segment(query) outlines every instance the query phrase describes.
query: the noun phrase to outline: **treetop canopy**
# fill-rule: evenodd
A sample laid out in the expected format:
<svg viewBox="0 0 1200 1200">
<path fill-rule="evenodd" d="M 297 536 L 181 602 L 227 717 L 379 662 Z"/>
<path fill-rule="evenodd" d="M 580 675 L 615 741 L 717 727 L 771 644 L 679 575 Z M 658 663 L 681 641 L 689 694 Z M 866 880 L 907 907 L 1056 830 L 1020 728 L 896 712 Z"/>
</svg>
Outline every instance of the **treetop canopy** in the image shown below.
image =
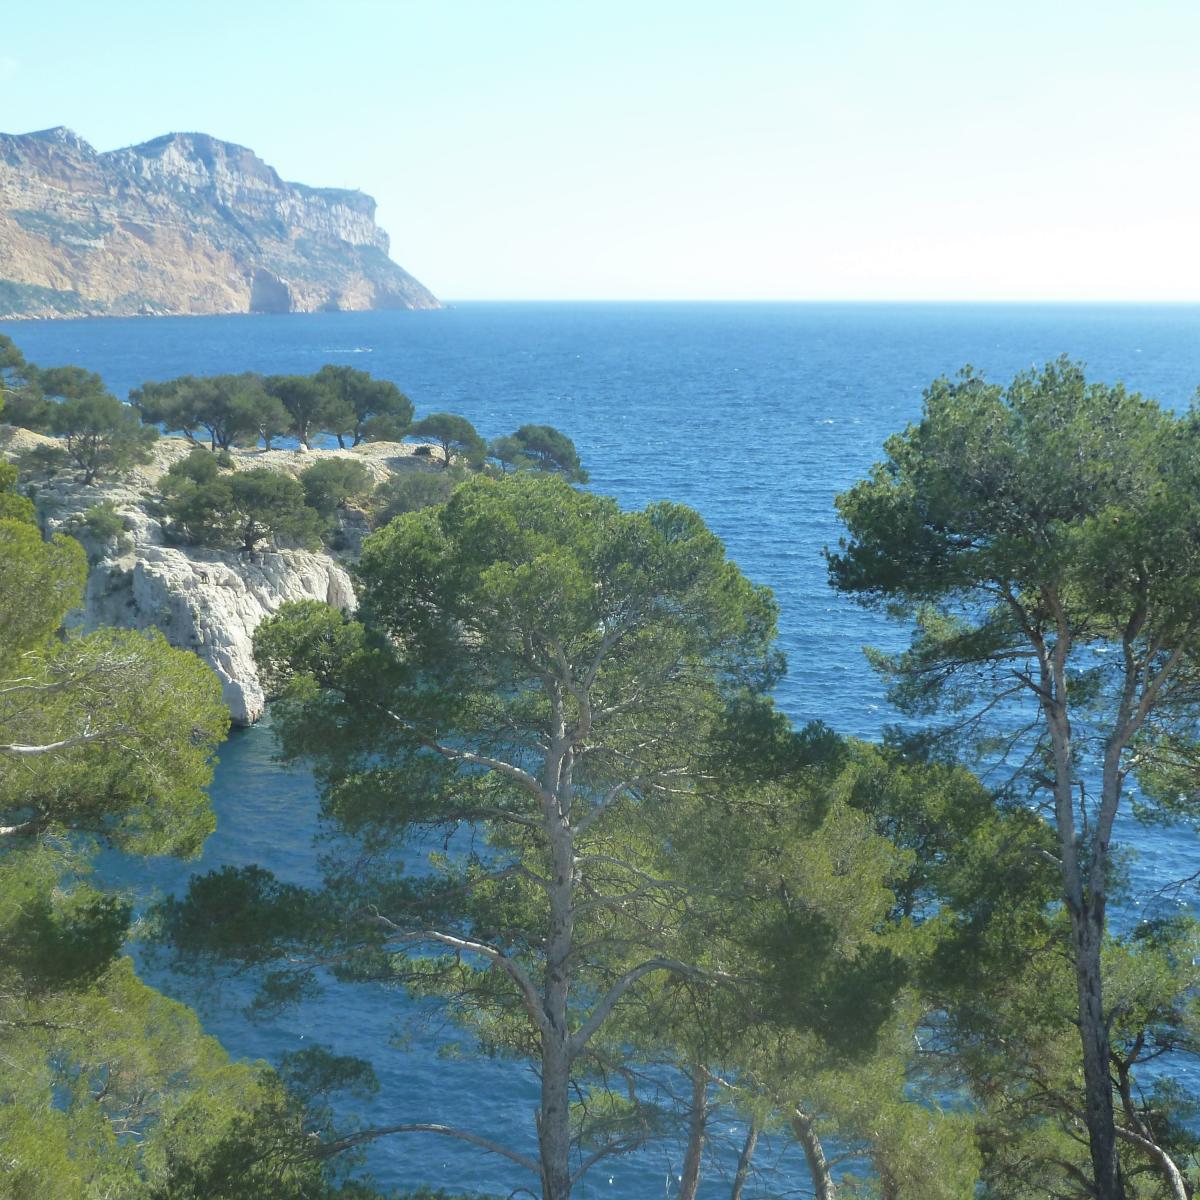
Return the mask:
<svg viewBox="0 0 1200 1200">
<path fill-rule="evenodd" d="M 276 712 L 286 754 L 329 753 L 331 773 L 362 789 L 384 754 L 404 763 L 405 794 L 439 793 L 451 783 L 431 778 L 442 769 L 423 754 L 432 742 L 469 734 L 477 751 L 513 762 L 543 753 L 554 724 L 548 692 L 558 691 L 569 727 L 581 727 L 581 770 L 590 787 L 634 777 L 649 780 L 701 753 L 699 730 L 714 722 L 737 690 L 770 685 L 782 665 L 772 645 L 777 611 L 769 590 L 749 584 L 696 513 L 678 505 L 658 504 L 640 512 L 624 512 L 609 498 L 576 491 L 556 477 L 518 475 L 501 479 L 471 478 L 443 506 L 403 515 L 366 540 L 357 570 L 361 610 L 354 621 L 320 603 L 289 605 L 260 627 L 254 645 L 265 687 L 287 697 Z M 381 797 L 397 798 L 394 775 L 381 782 Z"/>
<path fill-rule="evenodd" d="M 926 391 L 923 418 L 886 442 L 887 459 L 836 501 L 852 536 L 829 559 L 834 586 L 868 600 L 915 602 L 949 599 L 983 589 L 1002 601 L 1006 590 L 1035 592 L 1053 580 L 1081 624 L 1126 619 L 1131 590 L 1143 590 L 1158 610 L 1195 606 L 1200 597 L 1200 418 L 1194 413 L 1177 416 L 1121 386 L 1086 382 L 1081 365 L 1063 359 L 1017 376 L 1007 388 L 988 382 L 968 368 L 954 380 L 940 378 Z"/>
</svg>

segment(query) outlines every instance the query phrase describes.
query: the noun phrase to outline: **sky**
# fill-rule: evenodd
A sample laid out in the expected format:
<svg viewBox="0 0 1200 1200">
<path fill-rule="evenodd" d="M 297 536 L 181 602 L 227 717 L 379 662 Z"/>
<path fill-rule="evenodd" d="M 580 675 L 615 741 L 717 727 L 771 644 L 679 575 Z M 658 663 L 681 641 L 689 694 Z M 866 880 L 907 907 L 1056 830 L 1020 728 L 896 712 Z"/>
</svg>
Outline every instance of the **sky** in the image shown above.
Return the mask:
<svg viewBox="0 0 1200 1200">
<path fill-rule="evenodd" d="M 396 260 L 444 299 L 1200 300 L 1199 6 L 1193 1 L 804 0 L 182 0 L 0 0 L 0 130 L 16 133 L 65 124 L 103 151 L 178 130 L 202 131 L 252 148 L 285 177 L 317 186 L 358 187 L 374 196 Z"/>
</svg>

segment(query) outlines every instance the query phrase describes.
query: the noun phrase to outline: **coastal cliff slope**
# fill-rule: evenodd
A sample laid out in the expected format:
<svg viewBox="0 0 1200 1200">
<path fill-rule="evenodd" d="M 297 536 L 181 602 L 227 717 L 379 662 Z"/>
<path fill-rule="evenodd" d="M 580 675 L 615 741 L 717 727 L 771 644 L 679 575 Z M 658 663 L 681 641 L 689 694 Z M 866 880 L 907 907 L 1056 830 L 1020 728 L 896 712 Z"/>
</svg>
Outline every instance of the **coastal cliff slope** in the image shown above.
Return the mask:
<svg viewBox="0 0 1200 1200">
<path fill-rule="evenodd" d="M 440 307 L 433 294 L 389 258 L 389 236 L 375 224 L 375 201 L 363 192 L 288 183 L 249 149 L 196 133 L 171 133 L 136 146 L 100 153 L 71 131 L 60 127 L 22 135 L 0 134 L 0 317 L 29 317 L 290 312 Z"/>
<path fill-rule="evenodd" d="M 87 549 L 90 569 L 84 607 L 71 616 L 69 623 L 90 630 L 106 626 L 140 629 L 157 626 L 172 645 L 196 652 L 217 674 L 235 725 L 251 725 L 263 714 L 265 699 L 253 659 L 252 639 L 259 622 L 290 600 L 316 599 L 349 611 L 356 605 L 350 576 L 338 558 L 329 553 L 298 550 L 257 551 L 252 554 L 170 544 L 154 511 L 152 497 L 158 477 L 192 449 L 182 438 L 163 438 L 154 447 L 154 459 L 121 481 L 83 486 L 72 471 L 58 471 L 52 478 L 37 480 L 30 488 L 44 532 L 66 531 L 79 538 Z M 352 450 L 272 451 L 233 451 L 237 469 L 264 466 L 294 474 L 322 457 L 352 457 L 364 463 L 378 481 L 400 470 L 429 470 L 410 445 L 372 441 Z M 129 530 L 126 538 L 97 542 L 77 526 L 78 517 L 101 501 L 111 501 Z M 0 458 L 16 459 L 35 446 L 52 441 L 30 431 L 0 424 Z M 343 541 L 353 549 L 366 531 L 365 516 L 350 511 Z"/>
</svg>

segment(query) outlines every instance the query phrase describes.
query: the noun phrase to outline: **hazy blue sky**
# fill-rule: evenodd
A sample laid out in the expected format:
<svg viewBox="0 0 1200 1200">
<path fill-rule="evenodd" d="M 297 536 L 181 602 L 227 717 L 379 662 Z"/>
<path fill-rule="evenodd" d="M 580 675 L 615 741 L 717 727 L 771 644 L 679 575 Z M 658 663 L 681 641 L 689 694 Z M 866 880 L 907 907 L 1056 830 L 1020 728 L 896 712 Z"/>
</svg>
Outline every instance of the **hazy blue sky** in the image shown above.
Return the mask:
<svg viewBox="0 0 1200 1200">
<path fill-rule="evenodd" d="M 65 123 L 103 150 L 175 130 L 202 130 L 252 147 L 287 178 L 372 192 L 397 259 L 443 297 L 1200 299 L 1199 6 L 1192 0 L 1126 2 L 923 0 L 686 0 L 204 0 L 4 0 L 0 24 L 0 128 L 15 133 Z"/>
</svg>

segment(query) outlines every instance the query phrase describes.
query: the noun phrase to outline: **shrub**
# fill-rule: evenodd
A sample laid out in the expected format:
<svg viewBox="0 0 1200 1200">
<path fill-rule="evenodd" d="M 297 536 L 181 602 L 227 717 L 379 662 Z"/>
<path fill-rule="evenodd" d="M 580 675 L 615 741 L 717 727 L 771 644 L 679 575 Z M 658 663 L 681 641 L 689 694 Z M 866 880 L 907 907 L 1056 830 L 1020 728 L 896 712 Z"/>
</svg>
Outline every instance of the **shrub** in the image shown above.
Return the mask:
<svg viewBox="0 0 1200 1200">
<path fill-rule="evenodd" d="M 328 517 L 351 501 L 364 501 L 370 495 L 373 485 L 373 476 L 365 465 L 352 459 L 330 458 L 315 463 L 302 472 L 300 479 L 306 503 L 323 516 Z"/>
<path fill-rule="evenodd" d="M 225 467 L 219 456 L 199 447 L 191 450 L 187 457 L 172 464 L 168 472 L 169 476 L 187 478 L 196 483 L 207 483 L 217 478 Z"/>
<path fill-rule="evenodd" d="M 127 535 L 128 523 L 117 511 L 112 501 L 104 501 L 69 519 L 67 523 L 68 530 L 90 543 L 100 546 L 114 544 L 119 553 L 126 553 L 133 545 Z M 89 558 L 95 557 L 89 551 Z"/>
<path fill-rule="evenodd" d="M 446 472 L 409 471 L 393 476 L 379 485 L 372 498 L 372 526 L 378 528 L 400 515 L 445 503 L 455 488 L 465 477 L 465 473 L 457 469 Z"/>
<path fill-rule="evenodd" d="M 128 523 L 117 511 L 112 501 L 103 501 L 80 514 L 71 522 L 74 527 L 100 540 L 110 540 L 120 536 L 128 531 Z"/>
</svg>

